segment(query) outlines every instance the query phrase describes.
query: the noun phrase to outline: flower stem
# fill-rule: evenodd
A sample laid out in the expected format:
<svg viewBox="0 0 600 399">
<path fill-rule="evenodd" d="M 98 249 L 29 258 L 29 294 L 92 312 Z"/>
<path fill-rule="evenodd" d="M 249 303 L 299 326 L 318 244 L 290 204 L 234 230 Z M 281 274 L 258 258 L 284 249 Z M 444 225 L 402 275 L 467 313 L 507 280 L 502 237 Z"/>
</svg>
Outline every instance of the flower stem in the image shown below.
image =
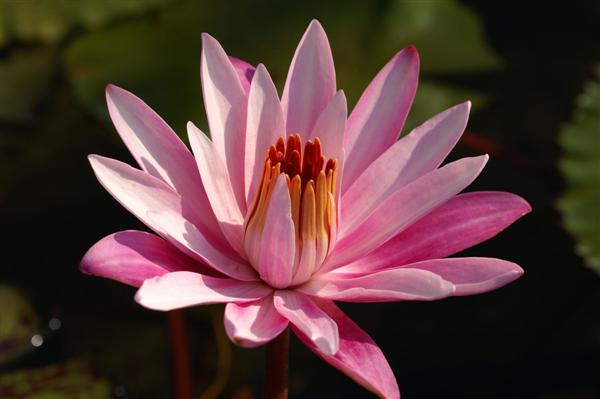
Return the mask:
<svg viewBox="0 0 600 399">
<path fill-rule="evenodd" d="M 288 373 L 289 363 L 288 358 L 290 333 L 288 328 L 266 346 L 266 359 L 265 382 L 265 399 L 288 399 Z"/>
<path fill-rule="evenodd" d="M 167 313 L 168 326 L 171 348 L 171 353 L 175 387 L 175 398 L 180 399 L 192 399 L 192 393 L 193 391 L 191 379 L 188 340 L 185 322 L 184 310 L 174 310 Z"/>
</svg>

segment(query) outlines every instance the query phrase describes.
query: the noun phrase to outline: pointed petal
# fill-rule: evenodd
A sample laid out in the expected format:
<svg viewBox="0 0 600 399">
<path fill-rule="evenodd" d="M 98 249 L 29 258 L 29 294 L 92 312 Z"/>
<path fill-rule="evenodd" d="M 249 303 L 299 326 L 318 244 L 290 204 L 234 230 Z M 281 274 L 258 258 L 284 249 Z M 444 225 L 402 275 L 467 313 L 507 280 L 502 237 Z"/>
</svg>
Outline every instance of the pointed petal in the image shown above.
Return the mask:
<svg viewBox="0 0 600 399">
<path fill-rule="evenodd" d="M 254 270 L 254 269 L 233 250 L 229 247 L 225 247 L 211 244 L 194 225 L 190 223 L 179 214 L 170 210 L 162 211 L 149 211 L 147 216 L 157 228 L 158 232 L 183 252 L 208 265 L 213 269 L 227 276 L 238 280 L 247 281 L 254 281 L 259 279 Z"/>
<path fill-rule="evenodd" d="M 187 125 L 190 144 L 195 155 L 197 165 L 203 183 L 206 188 L 207 194 L 214 213 L 216 216 L 223 233 L 232 247 L 237 250 L 240 254 L 244 252 L 241 250 L 243 237 L 243 211 L 240 209 L 236 200 L 229 174 L 218 154 L 214 145 L 203 132 L 202 132 L 190 122 Z"/>
<path fill-rule="evenodd" d="M 522 198 L 514 194 L 502 192 L 472 192 L 458 195 L 440 206 L 380 247 L 349 265 L 335 270 L 341 273 L 360 273 L 365 274 L 386 268 L 397 266 L 428 259 L 443 258 L 490 239 L 513 223 L 518 219 L 531 211 L 530 205 Z"/>
<path fill-rule="evenodd" d="M 108 278 L 132 286 L 139 287 L 147 279 L 155 276 L 159 276 L 174 271 L 200 271 L 206 268 L 186 256 L 160 237 L 143 231 L 128 230 L 115 233 L 105 237 L 92 246 L 85 254 L 80 264 L 80 269 L 83 273 Z"/>
<path fill-rule="evenodd" d="M 310 140 L 318 137 L 321 142 L 321 146 L 323 153 L 328 158 L 336 159 L 343 164 L 344 153 L 343 146 L 343 140 L 347 116 L 347 103 L 345 95 L 343 91 L 339 90 L 332 99 L 320 115 L 315 124 L 309 137 Z"/>
<path fill-rule="evenodd" d="M 349 230 L 363 220 L 380 203 L 389 195 L 401 187 L 437 168 L 455 145 L 465 128 L 468 118 L 470 106 L 470 102 L 465 102 L 441 113 L 432 118 L 395 143 L 372 163 L 344 193 L 343 198 L 342 219 L 345 230 Z"/>
<path fill-rule="evenodd" d="M 392 370 L 383 353 L 369 335 L 358 326 L 331 301 L 318 300 L 319 305 L 335 322 L 339 328 L 340 342 L 338 351 L 334 356 L 321 352 L 298 328 L 292 328 L 301 341 L 322 359 L 345 374 L 353 380 L 378 396 L 385 399 L 399 399 L 400 395 L 398 386 Z"/>
<path fill-rule="evenodd" d="M 345 95 L 343 91 L 339 90 L 319 117 L 309 137 L 313 139 L 318 137 L 321 142 L 323 153 L 328 159 L 337 159 L 337 175 L 335 191 L 336 195 L 335 198 L 336 210 L 339 218 L 341 210 L 340 203 L 341 183 L 343 179 L 343 171 L 345 158 L 345 154 L 343 146 L 343 141 L 347 117 L 347 104 Z"/>
<path fill-rule="evenodd" d="M 283 173 L 278 178 L 270 200 L 261 239 L 259 261 L 256 267 L 262 279 L 274 288 L 286 288 L 291 282 L 296 252 L 295 231 L 294 223 L 291 214 L 291 202 L 287 183 Z"/>
<path fill-rule="evenodd" d="M 522 268 L 516 264 L 508 261 L 492 258 L 471 257 L 469 258 L 458 258 L 436 259 L 415 263 L 403 266 L 402 268 L 412 268 L 429 271 L 454 284 L 456 288 L 453 296 L 462 296 L 478 294 L 494 290 L 503 286 L 513 281 L 522 276 L 524 272 Z"/>
<path fill-rule="evenodd" d="M 346 167 L 342 189 L 343 193 L 365 168 L 396 141 L 401 131 L 413 101 L 417 86 L 419 69 L 419 58 L 415 47 L 409 46 L 401 51 L 392 58 L 374 78 L 362 95 L 350 116 L 348 121 L 344 147 L 348 158 L 352 160 Z"/>
<path fill-rule="evenodd" d="M 265 344 L 275 338 L 287 328 L 289 322 L 277 312 L 273 304 L 273 296 L 269 295 L 257 301 L 240 304 L 232 303 L 228 303 L 225 309 L 224 318 L 225 329 L 228 336 L 232 342 L 243 347 L 252 348 Z"/>
<path fill-rule="evenodd" d="M 335 354 L 339 348 L 339 336 L 337 324 L 322 310 L 318 306 L 312 299 L 300 293 L 292 291 L 276 291 L 274 295 L 274 303 L 275 307 L 280 314 L 287 319 L 299 330 L 321 351 L 329 355 Z"/>
<path fill-rule="evenodd" d="M 99 181 L 108 192 L 123 206 L 145 224 L 183 252 L 196 260 L 207 264 L 220 272 L 242 279 L 256 279 L 250 267 L 233 254 L 233 249 L 221 246 L 220 242 L 214 242 L 197 229 L 198 217 L 180 198 L 173 190 L 162 181 L 119 161 L 90 154 L 89 160 Z"/>
<path fill-rule="evenodd" d="M 246 212 L 246 206 L 244 188 L 244 155 L 247 97 L 234 66 L 219 43 L 209 35 L 204 32 L 202 39 L 201 73 L 204 102 L 212 139 L 217 153 L 227 168 L 232 184 L 236 200 L 241 211 Z"/>
<path fill-rule="evenodd" d="M 172 209 L 176 212 L 183 214 L 185 205 L 178 194 L 164 182 L 140 170 L 134 168 L 120 161 L 96 155 L 89 155 L 88 159 L 98 180 L 107 191 L 128 210 L 151 228 L 153 228 L 151 221 L 147 217 L 147 212 L 154 210 Z M 200 218 L 190 209 L 186 209 L 186 216 L 193 224 Z"/>
<path fill-rule="evenodd" d="M 260 178 L 265 158 L 265 153 L 271 145 L 275 143 L 280 136 L 285 136 L 285 124 L 279 98 L 275 87 L 265 67 L 260 63 L 254 76 L 250 89 L 248 102 L 246 142 L 245 151 L 245 176 L 246 198 L 248 204 L 252 204 L 260 183 Z"/>
<path fill-rule="evenodd" d="M 243 88 L 245 93 L 248 94 L 253 76 L 255 72 L 255 68 L 253 66 L 242 60 L 232 56 L 229 56 L 229 59 L 238 75 L 241 84 Z"/>
<path fill-rule="evenodd" d="M 272 290 L 260 282 L 243 282 L 232 279 L 211 277 L 187 271 L 179 271 L 152 278 L 145 281 L 135 295 L 135 300 L 144 307 L 155 310 L 165 311 L 198 305 L 221 303 L 254 301 L 268 295 Z"/>
<path fill-rule="evenodd" d="M 336 90 L 336 82 L 334 65 L 331 51 L 327 37 L 319 21 L 313 20 L 304 34 L 297 48 L 289 69 L 282 97 L 282 104 L 286 122 L 286 134 L 293 134 L 298 133 L 305 141 L 318 117 L 334 95 Z"/>
<path fill-rule="evenodd" d="M 383 244 L 395 235 L 464 189 L 476 178 L 483 168 L 489 157 L 485 155 L 480 157 L 465 158 L 451 163 L 424 176 L 401 188 L 391 195 L 382 203 L 355 229 L 349 232 L 342 232 L 343 236 L 336 244 L 335 250 L 323 270 L 329 270 L 333 267 L 341 266 L 367 254 Z"/>
<path fill-rule="evenodd" d="M 209 203 L 192 155 L 188 149 L 165 121 L 140 99 L 131 93 L 114 85 L 108 85 L 106 89 L 106 98 L 111 118 L 120 136 L 141 168 L 149 174 L 165 182 L 190 204 L 200 216 L 202 223 L 201 229 L 219 239 L 223 238 Z"/>
<path fill-rule="evenodd" d="M 411 300 L 435 300 L 450 296 L 454 291 L 454 285 L 434 273 L 424 270 L 404 268 L 396 268 L 378 272 L 365 276 L 342 278 L 334 273 L 319 276 L 296 289 L 305 294 L 333 300 L 351 302 L 387 302 Z"/>
</svg>

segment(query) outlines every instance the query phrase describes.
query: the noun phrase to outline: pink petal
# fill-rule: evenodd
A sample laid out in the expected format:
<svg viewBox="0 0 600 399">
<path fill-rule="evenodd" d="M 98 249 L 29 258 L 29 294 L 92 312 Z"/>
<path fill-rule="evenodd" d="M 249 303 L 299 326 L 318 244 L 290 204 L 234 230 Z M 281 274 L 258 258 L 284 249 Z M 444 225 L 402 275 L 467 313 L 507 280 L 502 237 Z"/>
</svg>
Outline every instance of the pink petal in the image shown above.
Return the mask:
<svg viewBox="0 0 600 399">
<path fill-rule="evenodd" d="M 152 278 L 145 281 L 135 295 L 135 300 L 144 307 L 155 310 L 165 311 L 198 305 L 235 302 L 248 302 L 257 300 L 269 294 L 272 290 L 260 282 L 243 282 L 232 279 L 211 277 L 187 271 L 179 271 Z"/>
<path fill-rule="evenodd" d="M 322 151 L 326 158 L 336 159 L 343 164 L 344 153 L 343 148 L 343 141 L 347 116 L 347 104 L 345 95 L 343 91 L 339 90 L 331 100 L 327 106 L 319 116 L 308 138 L 313 139 L 318 137 L 321 142 Z"/>
<path fill-rule="evenodd" d="M 246 140 L 245 151 L 245 176 L 246 198 L 248 204 L 252 204 L 260 183 L 261 175 L 265 160 L 265 154 L 270 145 L 274 144 L 280 136 L 285 136 L 285 123 L 277 91 L 265 67 L 260 63 L 254 76 L 250 89 L 248 103 Z"/>
<path fill-rule="evenodd" d="M 341 266 L 367 254 L 383 244 L 395 235 L 461 191 L 471 183 L 482 170 L 489 157 L 485 155 L 480 157 L 465 158 L 448 164 L 441 168 L 431 172 L 396 191 L 387 197 L 358 227 L 339 238 L 334 251 L 323 270 L 330 270 L 334 267 Z"/>
<path fill-rule="evenodd" d="M 273 296 L 269 295 L 257 301 L 240 304 L 232 303 L 228 303 L 225 308 L 224 319 L 225 329 L 227 334 L 231 341 L 243 347 L 252 348 L 265 344 L 275 338 L 287 328 L 289 322 L 277 312 L 273 304 Z"/>
<path fill-rule="evenodd" d="M 244 164 L 247 97 L 234 66 L 219 43 L 209 35 L 204 32 L 202 39 L 201 73 L 204 102 L 212 139 L 217 153 L 225 163 L 231 180 L 236 200 L 241 211 L 245 213 L 246 209 L 244 186 Z"/>
<path fill-rule="evenodd" d="M 158 236 L 142 231 L 129 230 L 115 233 L 105 237 L 92 246 L 85 254 L 80 264 L 80 270 L 84 273 L 103 277 L 118 281 L 132 286 L 139 287 L 147 279 L 155 276 L 159 276 L 169 272 L 182 270 L 199 271 L 206 268 L 184 255 L 174 247 Z"/>
<path fill-rule="evenodd" d="M 245 93 L 248 94 L 255 70 L 253 66 L 242 60 L 232 56 L 228 56 L 229 59 L 238 75 L 241 84 L 243 88 Z"/>
<path fill-rule="evenodd" d="M 454 285 L 434 273 L 424 270 L 404 268 L 395 268 L 374 273 L 370 275 L 346 278 L 340 277 L 334 273 L 318 276 L 296 289 L 308 295 L 334 300 L 350 302 L 386 302 L 410 300 L 434 300 L 450 296 L 454 291 Z"/>
<path fill-rule="evenodd" d="M 232 253 L 232 250 L 222 246 L 220 242 L 214 242 L 195 227 L 199 216 L 194 213 L 166 183 L 126 164 L 112 159 L 91 155 L 89 160 L 100 183 L 117 201 L 145 224 L 187 255 L 227 275 L 232 275 L 237 278 L 251 280 L 256 278 L 252 269 Z"/>
<path fill-rule="evenodd" d="M 187 125 L 190 144 L 195 155 L 197 165 L 203 183 L 206 188 L 209 200 L 223 233 L 232 247 L 242 254 L 243 234 L 243 225 L 244 221 L 243 214 L 236 199 L 230 176 L 221 159 L 215 146 L 208 137 L 190 122 Z"/>
<path fill-rule="evenodd" d="M 400 233 L 383 245 L 364 257 L 346 266 L 335 270 L 341 273 L 369 273 L 389 267 L 394 267 L 422 260 L 446 257 L 491 238 L 506 228 L 515 221 L 532 210 L 530 206 L 523 198 L 513 194 L 502 192 L 472 192 L 459 195 L 449 200 Z"/>
<path fill-rule="evenodd" d="M 400 395 L 398 386 L 392 370 L 383 353 L 369 335 L 359 327 L 332 302 L 320 300 L 319 305 L 335 322 L 339 328 L 339 349 L 335 355 L 329 355 L 319 350 L 301 331 L 294 327 L 294 331 L 301 341 L 322 359 L 348 376 L 356 382 L 380 397 L 387 399 L 399 399 Z"/>
<path fill-rule="evenodd" d="M 148 217 L 158 229 L 162 229 L 161 235 L 174 244 L 179 249 L 183 252 L 207 264 L 213 269 L 227 276 L 238 280 L 247 281 L 254 281 L 259 279 L 253 268 L 246 261 L 239 257 L 238 253 L 230 248 L 218 245 L 211 245 L 197 228 L 186 220 L 179 214 L 171 210 L 165 210 L 163 211 L 148 211 Z"/>
<path fill-rule="evenodd" d="M 286 288 L 291 282 L 296 252 L 295 229 L 291 214 L 291 202 L 287 183 L 283 173 L 278 178 L 270 200 L 261 239 L 259 261 L 255 266 L 262 279 L 274 288 Z"/>
<path fill-rule="evenodd" d="M 339 90 L 319 117 L 311 133 L 310 138 L 319 138 L 325 157 L 329 159 L 337 159 L 338 165 L 336 187 L 336 196 L 335 200 L 338 217 L 340 214 L 340 192 L 341 182 L 343 178 L 343 171 L 345 156 L 343 145 L 343 139 L 345 130 L 347 115 L 347 104 L 344 92 Z"/>
<path fill-rule="evenodd" d="M 289 69 L 282 97 L 282 104 L 286 122 L 286 134 L 293 134 L 298 133 L 305 141 L 317 119 L 336 92 L 336 84 L 335 71 L 331 51 L 327 37 L 319 21 L 313 20 L 309 25 L 297 48 Z"/>
<path fill-rule="evenodd" d="M 200 178 L 192 155 L 188 149 L 163 119 L 141 100 L 131 93 L 114 85 L 108 85 L 106 89 L 106 96 L 109 112 L 113 122 L 122 139 L 141 168 L 149 174 L 165 182 L 190 204 L 200 216 L 200 223 L 199 228 L 219 239 L 223 239 Z"/>
<path fill-rule="evenodd" d="M 344 193 L 343 200 L 342 218 L 344 229 L 347 231 L 362 221 L 380 203 L 388 196 L 403 186 L 431 171 L 438 167 L 455 145 L 465 128 L 468 118 L 470 106 L 468 101 L 443 112 L 432 118 L 395 143 L 373 162 Z"/>
<path fill-rule="evenodd" d="M 456 290 L 453 295 L 460 296 L 478 294 L 494 290 L 503 286 L 513 281 L 522 276 L 524 272 L 522 268 L 514 263 L 503 260 L 491 258 L 470 257 L 472 258 L 458 258 L 436 259 L 415 263 L 403 266 L 402 268 L 412 268 L 429 271 L 438 275 L 445 280 L 452 282 L 455 286 Z"/>
<path fill-rule="evenodd" d="M 344 146 L 347 157 L 351 161 L 346 165 L 344 179 L 342 183 L 342 194 L 350 185 L 367 167 L 373 161 L 396 141 L 401 131 L 415 95 L 418 80 L 419 66 L 419 58 L 415 47 L 409 46 L 401 51 L 392 58 L 374 78 L 362 95 L 350 116 L 348 120 Z"/>
<path fill-rule="evenodd" d="M 321 351 L 329 355 L 333 355 L 339 350 L 339 336 L 337 324 L 310 298 L 300 293 L 292 291 L 276 291 L 274 295 L 274 303 L 275 307 L 280 314 L 287 319 L 300 331 Z"/>
</svg>

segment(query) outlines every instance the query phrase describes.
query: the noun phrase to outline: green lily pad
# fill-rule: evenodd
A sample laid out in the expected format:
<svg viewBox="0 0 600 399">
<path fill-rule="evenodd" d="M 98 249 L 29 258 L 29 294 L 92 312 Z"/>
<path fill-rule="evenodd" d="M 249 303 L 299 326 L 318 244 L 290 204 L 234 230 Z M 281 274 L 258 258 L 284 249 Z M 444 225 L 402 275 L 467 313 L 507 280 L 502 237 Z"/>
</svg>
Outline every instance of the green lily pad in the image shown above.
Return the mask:
<svg viewBox="0 0 600 399">
<path fill-rule="evenodd" d="M 107 380 L 96 377 L 90 370 L 90 366 L 84 360 L 72 360 L 36 369 L 24 369 L 0 375 L 0 397 L 7 399 L 104 399 L 111 397 L 110 385 Z"/>
<path fill-rule="evenodd" d="M 0 119 L 16 122 L 28 121 L 32 118 L 33 111 L 40 98 L 48 87 L 52 74 L 56 68 L 53 51 L 49 48 L 40 47 L 13 52 L 10 57 L 0 61 L 0 98 Z"/>
<path fill-rule="evenodd" d="M 200 30 L 194 28 L 201 20 L 202 13 L 195 5 L 188 2 L 171 8 L 151 19 L 140 19 L 116 26 L 106 30 L 81 35 L 66 49 L 64 64 L 69 78 L 79 99 L 97 115 L 103 119 L 108 117 L 104 95 L 104 87 L 110 83 L 115 84 L 133 92 L 145 101 L 168 121 L 178 133 L 185 132 L 185 122 L 202 114 L 199 68 Z"/>
<path fill-rule="evenodd" d="M 431 1 L 395 0 L 387 15 L 386 26 L 390 36 L 403 45 L 412 44 L 416 46 L 422 56 L 421 61 L 421 66 L 424 71 L 445 73 L 484 72 L 495 70 L 502 66 L 502 61 L 487 44 L 484 37 L 483 30 L 477 15 L 466 6 L 455 0 Z"/>
<path fill-rule="evenodd" d="M 558 203 L 558 207 L 563 216 L 563 224 L 576 240 L 576 250 L 584 259 L 587 265 L 600 274 L 600 120 L 600 68 L 595 81 L 588 82 L 583 93 L 578 97 L 577 106 L 571 123 L 565 126 L 560 133 L 559 142 L 563 151 L 563 156 L 558 164 L 566 182 L 566 189 Z"/>
<path fill-rule="evenodd" d="M 75 27 L 82 27 L 87 30 L 99 28 L 115 18 L 127 16 L 150 10 L 168 2 L 170 0 L 80 0 L 76 1 L 66 0 L 47 0 L 43 1 L 0 1 L 0 45 L 4 44 L 11 38 L 27 42 L 39 42 L 52 44 L 58 42 Z"/>
</svg>

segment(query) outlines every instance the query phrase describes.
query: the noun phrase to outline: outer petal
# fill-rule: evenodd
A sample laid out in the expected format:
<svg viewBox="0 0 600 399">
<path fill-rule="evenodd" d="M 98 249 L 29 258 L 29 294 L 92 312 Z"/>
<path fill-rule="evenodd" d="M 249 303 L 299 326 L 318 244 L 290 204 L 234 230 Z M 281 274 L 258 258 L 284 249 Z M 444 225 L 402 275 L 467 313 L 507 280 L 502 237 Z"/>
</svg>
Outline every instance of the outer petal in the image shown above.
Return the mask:
<svg viewBox="0 0 600 399">
<path fill-rule="evenodd" d="M 251 65 L 244 61 L 235 57 L 229 56 L 229 59 L 237 73 L 241 84 L 243 88 L 245 93 L 248 94 L 253 76 L 255 72 L 255 68 Z"/>
<path fill-rule="evenodd" d="M 375 77 L 362 95 L 350 116 L 348 122 L 344 146 L 348 159 L 353 159 L 346 167 L 342 189 L 343 193 L 368 165 L 396 141 L 401 131 L 415 95 L 418 80 L 419 62 L 418 53 L 414 47 L 409 46 L 394 56 Z"/>
<path fill-rule="evenodd" d="M 163 211 L 148 211 L 148 218 L 157 228 L 157 230 L 162 231 L 161 235 L 173 243 L 183 252 L 202 262 L 206 263 L 213 269 L 229 277 L 245 281 L 254 281 L 259 279 L 252 267 L 244 260 L 240 258 L 236 252 L 227 247 L 210 244 L 198 229 L 179 214 L 170 210 Z"/>
<path fill-rule="evenodd" d="M 202 39 L 201 73 L 205 107 L 211 134 L 217 152 L 226 165 L 238 205 L 242 212 L 246 212 L 246 206 L 244 188 L 244 155 L 247 97 L 236 71 L 230 60 L 218 42 L 208 34 L 204 33 Z"/>
<path fill-rule="evenodd" d="M 453 295 L 460 296 L 478 294 L 497 289 L 519 278 L 524 272 L 522 268 L 515 263 L 493 258 L 483 258 L 474 257 L 470 258 L 459 258 L 437 259 L 410 264 L 394 270 L 400 270 L 406 268 L 413 268 L 429 271 L 438 275 L 445 280 L 452 282 L 455 286 L 456 290 Z"/>
<path fill-rule="evenodd" d="M 224 321 L 226 333 L 233 342 L 241 346 L 251 348 L 265 344 L 275 338 L 288 327 L 289 322 L 277 312 L 273 304 L 273 296 L 269 295 L 257 301 L 240 304 L 232 303 L 227 304 L 224 315 Z"/>
<path fill-rule="evenodd" d="M 308 295 L 335 300 L 351 302 L 388 302 L 408 300 L 435 300 L 450 296 L 454 291 L 454 285 L 435 274 L 425 270 L 402 268 L 397 268 L 378 272 L 365 276 L 342 278 L 335 274 L 323 275 L 313 279 L 296 290 Z"/>
<path fill-rule="evenodd" d="M 188 208 L 176 193 L 163 182 L 141 171 L 121 162 L 103 157 L 91 155 L 89 160 L 99 181 L 104 187 L 116 200 L 150 228 L 158 233 L 186 254 L 199 261 L 207 264 L 224 274 L 247 280 L 255 279 L 252 269 L 232 253 L 232 250 L 222 246 L 217 242 L 212 241 L 196 228 L 198 215 Z"/>
<path fill-rule="evenodd" d="M 135 300 L 143 306 L 151 309 L 165 311 L 198 305 L 219 303 L 255 301 L 269 294 L 272 290 L 260 282 L 243 282 L 232 279 L 211 277 L 187 271 L 180 271 L 166 274 L 146 280 L 136 294 Z"/>
<path fill-rule="evenodd" d="M 208 198 L 219 223 L 223 233 L 232 247 L 242 254 L 243 226 L 243 211 L 236 200 L 229 174 L 218 154 L 215 147 L 208 137 L 190 122 L 187 124 L 190 143 L 195 155 L 197 164 L 203 183 L 207 190 Z"/>
<path fill-rule="evenodd" d="M 288 73 L 282 97 L 282 104 L 286 122 L 286 134 L 293 134 L 298 133 L 305 141 L 317 119 L 334 95 L 336 90 L 335 70 L 331 51 L 327 37 L 321 25 L 317 20 L 312 20 L 297 48 Z"/>
<path fill-rule="evenodd" d="M 470 102 L 466 102 L 442 112 L 429 120 L 395 143 L 370 165 L 347 190 L 343 195 L 342 223 L 346 231 L 355 226 L 389 195 L 401 187 L 431 171 L 438 167 L 458 141 L 467 123 L 470 106 Z"/>
<path fill-rule="evenodd" d="M 449 200 L 380 247 L 349 265 L 336 269 L 336 272 L 368 274 L 381 269 L 428 259 L 443 258 L 487 240 L 493 237 L 521 217 L 531 211 L 530 205 L 522 198 L 514 194 L 502 192 L 472 192 L 459 195 Z"/>
<path fill-rule="evenodd" d="M 276 291 L 274 295 L 274 303 L 275 307 L 280 314 L 287 319 L 313 343 L 320 351 L 329 355 L 333 355 L 339 350 L 339 334 L 337 324 L 310 298 L 300 293 L 292 291 Z"/>
<path fill-rule="evenodd" d="M 262 278 L 274 288 L 285 288 L 291 283 L 296 251 L 295 234 L 295 229 L 291 214 L 291 201 L 285 177 L 282 173 L 278 178 L 271 197 L 261 238 L 259 260 L 257 269 Z"/>
<path fill-rule="evenodd" d="M 356 382 L 380 397 L 386 399 L 400 399 L 399 389 L 392 370 L 380 349 L 368 334 L 359 327 L 332 302 L 322 300 L 318 301 L 320 308 L 332 318 L 339 327 L 340 342 L 338 352 L 333 356 L 320 351 L 298 328 L 292 328 L 301 341 L 322 359 L 348 376 Z"/>
<path fill-rule="evenodd" d="M 362 224 L 352 231 L 345 234 L 337 243 L 333 254 L 323 270 L 329 270 L 333 267 L 344 265 L 370 252 L 383 244 L 395 235 L 468 186 L 480 173 L 488 159 L 486 155 L 481 157 L 466 158 L 453 162 L 418 179 L 392 194 L 369 215 Z"/>
<path fill-rule="evenodd" d="M 105 237 L 92 246 L 85 254 L 80 265 L 80 270 L 84 273 L 112 279 L 138 288 L 146 279 L 174 271 L 193 270 L 199 271 L 205 268 L 190 258 L 184 255 L 174 247 L 158 236 L 142 231 L 129 230 L 115 233 Z"/>
<path fill-rule="evenodd" d="M 285 124 L 279 98 L 275 87 L 265 67 L 260 63 L 254 76 L 250 89 L 248 102 L 246 142 L 245 151 L 245 176 L 246 198 L 248 204 L 252 204 L 260 183 L 260 176 L 264 165 L 265 153 L 270 145 L 274 144 L 279 136 L 285 136 Z"/>
<path fill-rule="evenodd" d="M 201 224 L 199 228 L 206 233 L 218 238 L 223 238 L 209 203 L 192 155 L 188 149 L 163 119 L 141 100 L 131 93 L 113 85 L 108 85 L 106 89 L 106 97 L 110 116 L 120 136 L 141 168 L 149 174 L 165 182 L 190 204 L 200 216 Z"/>
</svg>

